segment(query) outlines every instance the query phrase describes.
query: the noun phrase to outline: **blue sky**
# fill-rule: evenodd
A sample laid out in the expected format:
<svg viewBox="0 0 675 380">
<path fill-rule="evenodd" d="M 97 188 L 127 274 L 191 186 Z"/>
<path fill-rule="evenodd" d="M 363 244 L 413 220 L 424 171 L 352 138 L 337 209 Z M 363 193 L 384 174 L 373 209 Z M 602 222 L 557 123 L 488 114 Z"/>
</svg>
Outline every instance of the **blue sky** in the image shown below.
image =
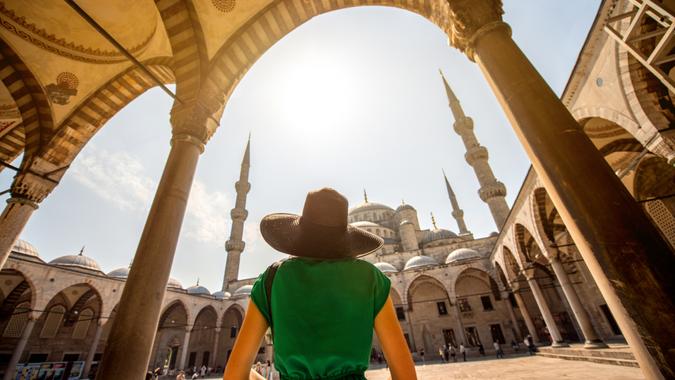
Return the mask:
<svg viewBox="0 0 675 380">
<path fill-rule="evenodd" d="M 478 140 L 490 151 L 490 162 L 497 178 L 508 186 L 507 202 L 511 205 L 530 163 L 477 66 L 447 44 L 447 37 L 429 21 L 406 11 L 381 7 L 364 7 L 328 13 L 306 23 L 273 46 L 249 71 L 229 100 L 219 128 L 201 157 L 171 274 L 187 287 L 198 280 L 212 291 L 220 290 L 226 255 L 224 244 L 230 232 L 229 212 L 236 196 L 234 189 L 248 132 L 252 134 L 251 192 L 248 197 L 249 216 L 245 230 L 247 248 L 242 257 L 240 279 L 255 276 L 280 255 L 267 246 L 259 236 L 257 225 L 264 214 L 275 212 L 300 212 L 308 190 L 330 185 L 347 196 L 352 206 L 362 202 L 364 187 L 372 201 L 396 207 L 402 200 L 416 207 L 423 228 L 432 227 L 429 213 L 433 212 L 440 227 L 457 231 L 441 175 L 444 168 L 465 213 L 465 222 L 477 238 L 496 230 L 487 206 L 477 197 L 478 179 L 464 160 L 464 147 L 452 128 L 453 120 L 437 69 L 442 69 L 469 116 L 473 117 Z M 21 237 L 35 245 L 46 261 L 84 249 L 86 254 L 97 260 L 105 272 L 131 263 L 169 148 L 171 98 L 153 88 L 117 114 L 87 146 L 59 185 L 34 215 Z M 598 8 L 599 0 L 504 0 L 505 20 L 512 26 L 514 39 L 557 93 L 561 93 Z M 0 186 L 8 188 L 13 172 L 0 171 Z"/>
</svg>

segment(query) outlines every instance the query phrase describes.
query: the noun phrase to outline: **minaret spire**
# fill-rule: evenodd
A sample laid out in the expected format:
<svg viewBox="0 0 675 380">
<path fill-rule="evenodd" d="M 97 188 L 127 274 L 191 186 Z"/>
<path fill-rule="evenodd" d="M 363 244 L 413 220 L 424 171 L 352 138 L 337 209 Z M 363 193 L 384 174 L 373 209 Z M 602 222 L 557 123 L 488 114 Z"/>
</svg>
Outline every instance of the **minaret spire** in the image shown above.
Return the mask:
<svg viewBox="0 0 675 380">
<path fill-rule="evenodd" d="M 431 219 L 434 230 L 438 230 L 435 218 L 433 214 L 433 212 L 431 212 L 430 215 L 431 215 Z"/>
<path fill-rule="evenodd" d="M 445 173 L 443 169 L 443 174 L 448 195 L 450 199 L 453 211 L 452 210 L 452 215 L 455 219 L 457 223 L 459 230 L 460 234 L 466 234 L 470 233 L 467 228 L 463 217 L 464 213 L 460 208 L 456 197 L 454 191 L 453 191 Z"/>
<path fill-rule="evenodd" d="M 225 248 L 227 252 L 227 258 L 222 290 L 227 291 L 230 284 L 238 279 L 238 275 L 240 260 L 240 256 L 245 247 L 245 242 L 242 240 L 243 234 L 244 223 L 249 212 L 245 208 L 246 204 L 247 194 L 250 190 L 251 185 L 248 181 L 250 164 L 250 133 L 241 164 L 239 180 L 235 184 L 235 188 L 237 193 L 236 197 L 235 206 L 231 211 L 232 224 L 230 237 L 225 244 Z"/>
<path fill-rule="evenodd" d="M 510 211 L 505 199 L 506 192 L 506 188 L 504 184 L 497 180 L 488 162 L 488 151 L 485 147 L 481 146 L 474 133 L 473 128 L 473 120 L 465 115 L 459 101 L 450 87 L 447 81 L 441 71 L 441 76 L 447 93 L 449 104 L 455 119 L 453 126 L 456 133 L 461 137 L 466 149 L 465 158 L 468 164 L 472 166 L 480 184 L 480 187 L 478 192 L 480 197 L 489 207 L 494 220 L 499 229 L 502 227 Z"/>
<path fill-rule="evenodd" d="M 367 193 L 365 187 L 363 190 L 364 199 L 365 203 L 368 203 L 368 198 Z"/>
</svg>

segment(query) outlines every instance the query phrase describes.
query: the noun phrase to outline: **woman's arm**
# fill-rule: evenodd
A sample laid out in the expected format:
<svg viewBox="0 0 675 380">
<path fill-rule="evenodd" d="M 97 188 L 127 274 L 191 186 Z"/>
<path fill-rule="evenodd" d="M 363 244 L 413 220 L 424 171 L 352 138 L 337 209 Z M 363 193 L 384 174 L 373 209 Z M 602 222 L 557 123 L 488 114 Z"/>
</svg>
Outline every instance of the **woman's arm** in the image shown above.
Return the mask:
<svg viewBox="0 0 675 380">
<path fill-rule="evenodd" d="M 398 321 L 391 298 L 389 296 L 387 301 L 376 317 L 374 327 L 389 366 L 392 380 L 416 380 L 417 378 L 413 361 L 403 334 Z"/>
<path fill-rule="evenodd" d="M 251 369 L 254 360 L 260 346 L 262 339 L 269 325 L 253 301 L 249 301 L 248 309 L 245 316 L 240 332 L 237 338 L 225 369 L 224 376 L 224 380 L 249 380 L 260 379 L 264 380 L 264 378 Z"/>
</svg>

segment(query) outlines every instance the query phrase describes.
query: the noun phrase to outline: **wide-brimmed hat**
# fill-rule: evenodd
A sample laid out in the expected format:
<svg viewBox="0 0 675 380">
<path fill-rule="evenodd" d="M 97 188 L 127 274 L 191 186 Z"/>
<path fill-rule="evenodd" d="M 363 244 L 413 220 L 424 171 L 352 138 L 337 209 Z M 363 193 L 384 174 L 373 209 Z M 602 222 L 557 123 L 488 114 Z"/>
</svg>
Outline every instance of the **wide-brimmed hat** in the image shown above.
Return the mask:
<svg viewBox="0 0 675 380">
<path fill-rule="evenodd" d="M 295 256 L 324 259 L 333 259 L 363 256 L 383 246 L 383 240 L 376 235 L 352 226 L 348 224 L 348 200 L 332 188 L 324 188 L 316 191 L 309 192 L 306 198 L 302 215 L 279 213 L 267 215 L 261 220 L 260 227 L 261 233 L 266 242 L 276 250 Z"/>
</svg>

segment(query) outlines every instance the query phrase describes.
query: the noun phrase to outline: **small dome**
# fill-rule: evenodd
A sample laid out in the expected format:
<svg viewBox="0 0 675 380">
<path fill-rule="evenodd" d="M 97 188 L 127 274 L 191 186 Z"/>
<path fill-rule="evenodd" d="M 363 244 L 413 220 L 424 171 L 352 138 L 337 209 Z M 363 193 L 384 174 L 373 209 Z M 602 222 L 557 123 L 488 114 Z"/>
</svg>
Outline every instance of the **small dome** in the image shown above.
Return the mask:
<svg viewBox="0 0 675 380">
<path fill-rule="evenodd" d="M 438 265 L 437 261 L 431 257 L 423 255 L 419 255 L 411 258 L 405 263 L 404 270 L 419 268 Z"/>
<path fill-rule="evenodd" d="M 374 264 L 375 267 L 379 269 L 382 273 L 395 273 L 399 271 L 391 264 L 384 262 L 379 262 Z"/>
<path fill-rule="evenodd" d="M 215 292 L 212 295 L 217 299 L 221 300 L 225 299 L 229 299 L 231 296 L 232 295 L 228 292 L 222 291 L 223 290 Z"/>
<path fill-rule="evenodd" d="M 375 223 L 367 221 L 357 221 L 359 222 L 350 223 L 351 226 L 359 228 L 381 228 L 381 226 Z"/>
<path fill-rule="evenodd" d="M 129 268 L 125 267 L 123 268 L 119 268 L 112 271 L 107 274 L 108 277 L 124 279 L 128 278 L 129 272 Z"/>
<path fill-rule="evenodd" d="M 423 244 L 442 239 L 457 238 L 458 236 L 454 232 L 444 229 L 437 229 L 431 230 L 426 232 L 421 242 Z"/>
<path fill-rule="evenodd" d="M 38 251 L 33 245 L 26 241 L 18 238 L 15 244 L 12 249 L 12 253 L 16 253 L 29 256 L 39 257 Z"/>
<path fill-rule="evenodd" d="M 234 297 L 242 296 L 246 296 L 250 295 L 253 287 L 252 285 L 245 285 L 235 290 L 235 292 L 233 294 Z"/>
<path fill-rule="evenodd" d="M 67 255 L 59 257 L 49 262 L 49 264 L 65 267 L 71 267 L 102 272 L 101 268 L 98 264 L 93 258 L 83 255 L 82 250 L 79 254 L 75 255 Z"/>
<path fill-rule="evenodd" d="M 396 210 L 397 213 L 400 212 L 404 210 L 409 210 L 416 211 L 416 209 L 412 206 L 408 204 L 403 204 L 399 206 L 398 206 Z"/>
<path fill-rule="evenodd" d="M 494 231 L 490 233 L 489 236 L 490 237 L 495 237 L 499 236 L 499 233 L 495 231 Z"/>
<path fill-rule="evenodd" d="M 366 211 L 384 210 L 393 212 L 394 210 L 388 206 L 379 203 L 371 202 L 365 202 L 349 210 L 349 215 Z"/>
<path fill-rule="evenodd" d="M 211 295 L 211 293 L 208 289 L 198 284 L 188 287 L 186 290 L 188 294 L 201 295 Z"/>
<path fill-rule="evenodd" d="M 468 248 L 460 248 L 455 250 L 448 255 L 445 262 L 447 264 L 452 264 L 470 260 L 479 259 L 483 257 L 480 253 L 475 250 Z"/>
<path fill-rule="evenodd" d="M 183 287 L 182 285 L 177 279 L 173 278 L 169 278 L 167 285 L 167 288 L 183 289 Z"/>
</svg>

